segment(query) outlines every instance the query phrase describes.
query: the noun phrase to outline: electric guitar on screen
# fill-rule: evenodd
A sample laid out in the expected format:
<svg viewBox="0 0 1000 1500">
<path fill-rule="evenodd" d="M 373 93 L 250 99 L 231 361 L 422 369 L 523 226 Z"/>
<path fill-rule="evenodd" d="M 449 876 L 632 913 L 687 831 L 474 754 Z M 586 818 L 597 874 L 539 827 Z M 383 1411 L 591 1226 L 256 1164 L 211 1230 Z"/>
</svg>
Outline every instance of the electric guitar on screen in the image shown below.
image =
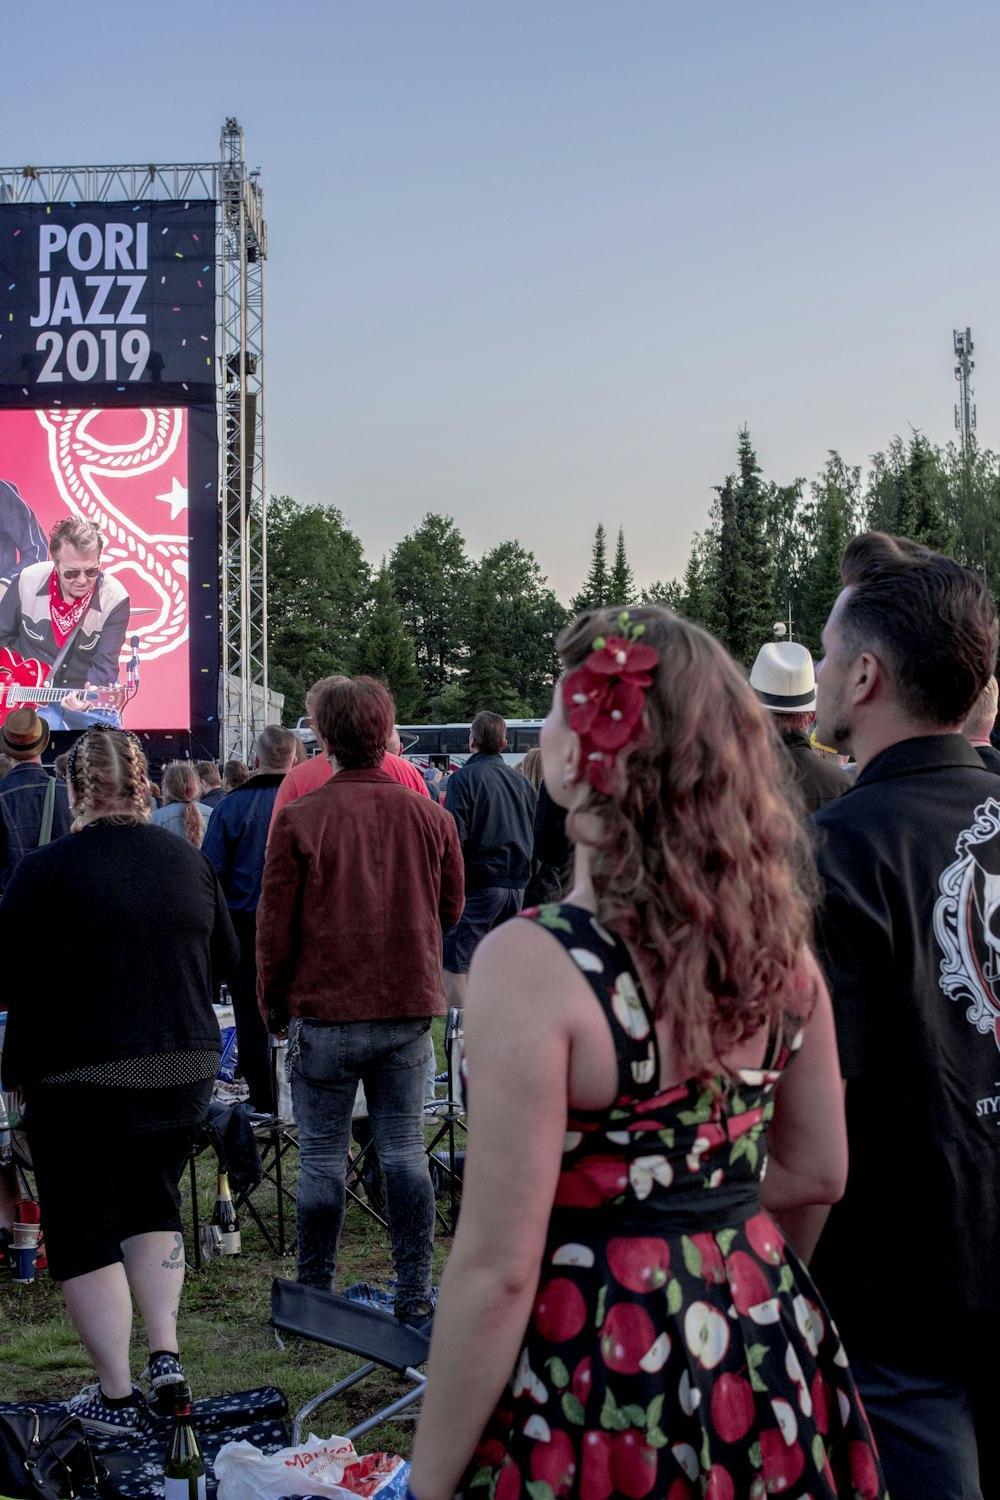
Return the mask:
<svg viewBox="0 0 1000 1500">
<path fill-rule="evenodd" d="M 99 716 L 113 727 L 119 727 L 121 714 L 128 697 L 127 689 L 119 684 L 82 689 L 47 687 L 45 683 L 51 672 L 50 665 L 37 659 L 25 658 L 11 648 L 0 648 L 0 724 L 18 706 L 59 703 L 74 695 L 87 704 L 87 711 Z"/>
</svg>

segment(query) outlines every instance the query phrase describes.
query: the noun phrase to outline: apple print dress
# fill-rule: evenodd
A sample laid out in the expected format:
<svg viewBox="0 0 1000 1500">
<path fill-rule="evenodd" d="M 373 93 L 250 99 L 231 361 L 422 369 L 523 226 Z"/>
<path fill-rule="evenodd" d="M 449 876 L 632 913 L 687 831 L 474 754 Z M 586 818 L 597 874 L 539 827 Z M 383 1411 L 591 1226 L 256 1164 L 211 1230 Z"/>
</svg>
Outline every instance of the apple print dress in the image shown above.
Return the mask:
<svg viewBox="0 0 1000 1500">
<path fill-rule="evenodd" d="M 523 913 L 549 930 L 586 977 L 611 1026 L 619 1062 L 619 1095 L 610 1110 L 571 1114 L 538 1289 L 517 1367 L 484 1432 L 459 1491 L 467 1500 L 553 1500 L 557 1497 L 752 1500 L 772 1495 L 828 1500 L 887 1500 L 870 1430 L 837 1333 L 805 1269 L 759 1202 L 773 1089 L 801 1038 L 777 1043 L 763 1070 L 744 1070 L 711 1090 L 695 1080 L 658 1092 L 660 1064 L 654 1028 L 629 953 L 588 911 L 562 903 Z"/>
</svg>

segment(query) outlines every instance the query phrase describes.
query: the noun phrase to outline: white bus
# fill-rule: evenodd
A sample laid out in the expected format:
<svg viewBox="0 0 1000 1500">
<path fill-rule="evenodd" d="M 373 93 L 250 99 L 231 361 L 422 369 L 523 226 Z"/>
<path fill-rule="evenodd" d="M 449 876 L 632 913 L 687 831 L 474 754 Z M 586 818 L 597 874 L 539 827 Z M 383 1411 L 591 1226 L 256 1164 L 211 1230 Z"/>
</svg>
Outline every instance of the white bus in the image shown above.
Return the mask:
<svg viewBox="0 0 1000 1500">
<path fill-rule="evenodd" d="M 421 766 L 436 766 L 445 771 L 464 763 L 469 757 L 470 723 L 451 723 L 423 725 L 397 725 L 401 740 L 403 756 Z M 542 719 L 527 720 L 507 719 L 508 746 L 503 758 L 509 763 L 517 763 L 528 750 L 538 745 Z M 303 741 L 310 754 L 318 753 L 318 744 L 309 720 L 302 717 L 293 730 Z"/>
<path fill-rule="evenodd" d="M 448 723 L 450 724 L 397 725 L 402 744 L 402 753 L 405 758 L 421 764 L 437 766 L 446 771 L 464 763 L 469 757 L 470 723 Z M 508 742 L 503 758 L 510 764 L 520 760 L 528 750 L 538 745 L 542 719 L 506 719 Z"/>
</svg>

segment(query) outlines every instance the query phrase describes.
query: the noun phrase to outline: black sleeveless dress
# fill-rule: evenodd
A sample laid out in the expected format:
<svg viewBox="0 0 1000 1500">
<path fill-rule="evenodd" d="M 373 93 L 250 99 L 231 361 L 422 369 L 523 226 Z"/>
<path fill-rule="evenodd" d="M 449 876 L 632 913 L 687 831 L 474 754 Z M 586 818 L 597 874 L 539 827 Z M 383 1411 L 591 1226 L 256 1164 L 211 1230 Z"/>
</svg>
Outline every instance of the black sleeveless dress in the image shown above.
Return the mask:
<svg viewBox="0 0 1000 1500">
<path fill-rule="evenodd" d="M 779 1043 L 764 1069 L 743 1071 L 710 1090 L 694 1080 L 658 1093 L 660 1062 L 652 1019 L 627 949 L 583 909 L 562 903 L 523 913 L 559 940 L 590 984 L 614 1035 L 619 1067 L 618 1098 L 606 1112 L 575 1112 L 567 1121 L 566 1143 L 537 1293 L 516 1370 L 498 1402 L 459 1490 L 463 1496 L 552 1500 L 556 1497 L 752 1500 L 774 1494 L 822 1500 L 887 1500 L 870 1430 L 838 1335 L 809 1276 L 759 1201 L 774 1087 L 801 1038 Z"/>
</svg>

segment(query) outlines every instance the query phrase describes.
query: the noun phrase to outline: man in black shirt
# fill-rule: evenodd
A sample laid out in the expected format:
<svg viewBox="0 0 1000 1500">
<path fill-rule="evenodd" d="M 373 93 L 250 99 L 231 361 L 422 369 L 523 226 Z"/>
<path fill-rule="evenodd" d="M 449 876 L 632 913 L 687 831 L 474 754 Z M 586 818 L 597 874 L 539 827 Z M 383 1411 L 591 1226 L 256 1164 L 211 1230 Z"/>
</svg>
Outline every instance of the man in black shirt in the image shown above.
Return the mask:
<svg viewBox="0 0 1000 1500">
<path fill-rule="evenodd" d="M 956 563 L 903 539 L 871 534 L 854 539 L 844 557 L 841 592 L 823 634 L 825 657 L 818 674 L 817 734 L 824 742 L 853 752 L 860 772 L 853 787 L 813 817 L 824 897 L 817 943 L 832 988 L 846 1097 L 851 1163 L 846 1196 L 830 1213 L 812 1268 L 840 1326 L 878 1443 L 892 1500 L 936 1500 L 997 1494 L 993 1363 L 1000 1334 L 1000 786 L 960 731 L 993 668 L 997 651 L 996 611 L 979 577 Z M 788 1224 L 807 1253 L 822 1212 L 808 1209 L 813 1223 Z"/>
<path fill-rule="evenodd" d="M 444 936 L 444 981 L 450 1005 L 463 1005 L 472 955 L 479 941 L 493 928 L 520 910 L 531 874 L 534 846 L 533 822 L 538 794 L 530 782 L 503 762 L 502 754 L 507 744 L 506 723 L 500 715 L 485 710 L 476 715 L 470 727 L 470 759 L 449 778 L 443 806 L 455 817 L 464 857 L 466 901 L 459 923 Z"/>
</svg>

